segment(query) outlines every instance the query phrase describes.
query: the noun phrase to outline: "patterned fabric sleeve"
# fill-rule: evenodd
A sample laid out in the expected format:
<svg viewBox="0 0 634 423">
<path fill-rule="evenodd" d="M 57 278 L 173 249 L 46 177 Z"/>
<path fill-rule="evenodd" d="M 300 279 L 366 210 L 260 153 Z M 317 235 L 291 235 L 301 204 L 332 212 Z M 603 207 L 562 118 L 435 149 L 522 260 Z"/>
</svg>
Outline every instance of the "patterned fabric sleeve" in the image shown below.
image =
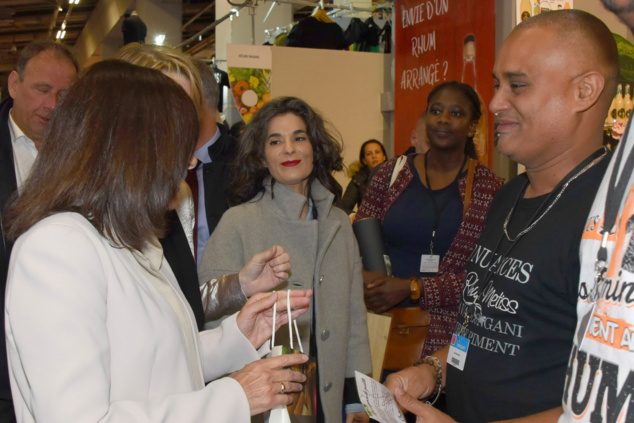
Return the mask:
<svg viewBox="0 0 634 423">
<path fill-rule="evenodd" d="M 396 161 L 396 157 L 384 163 L 372 178 L 356 215 L 355 222 L 361 219 L 371 217 L 377 217 L 382 219 L 385 213 L 384 211 L 385 207 L 384 203 L 386 198 L 390 180 Z"/>
</svg>

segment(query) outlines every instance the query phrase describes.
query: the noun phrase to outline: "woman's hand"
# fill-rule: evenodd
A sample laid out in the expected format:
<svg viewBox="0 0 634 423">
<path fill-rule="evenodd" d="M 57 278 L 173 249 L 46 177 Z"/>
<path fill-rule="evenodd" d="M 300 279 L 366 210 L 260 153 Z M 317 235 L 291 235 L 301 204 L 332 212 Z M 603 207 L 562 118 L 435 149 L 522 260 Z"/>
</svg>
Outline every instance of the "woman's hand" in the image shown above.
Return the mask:
<svg viewBox="0 0 634 423">
<path fill-rule="evenodd" d="M 367 308 L 377 313 L 382 313 L 387 311 L 409 297 L 410 295 L 410 280 L 397 278 L 374 272 L 370 272 L 363 270 L 364 288 L 364 299 Z"/>
<path fill-rule="evenodd" d="M 273 246 L 268 250 L 254 255 L 251 259 L 239 272 L 238 277 L 243 291 L 248 298 L 259 292 L 263 292 L 272 289 L 288 279 L 288 272 L 291 267 L 290 262 L 290 257 L 281 246 Z"/>
<path fill-rule="evenodd" d="M 292 403 L 293 399 L 289 393 L 302 391 L 302 384 L 307 380 L 303 374 L 286 368 L 294 365 L 298 365 L 307 361 L 308 357 L 302 354 L 286 354 L 280 356 L 258 360 L 247 365 L 241 370 L 229 376 L 238 381 L 244 390 L 249 402 L 250 412 L 252 416 L 271 409 L 279 405 L 287 405 Z"/>
<path fill-rule="evenodd" d="M 257 350 L 265 341 L 271 337 L 272 331 L 273 305 L 277 302 L 276 330 L 282 325 L 288 322 L 289 318 L 287 311 L 287 291 L 280 291 L 269 293 L 260 293 L 252 296 L 242 308 L 238 314 L 237 319 L 237 325 L 240 330 Z M 291 309 L 291 314 L 293 320 L 307 311 L 313 291 L 311 290 L 293 290 L 290 295 Z"/>
</svg>

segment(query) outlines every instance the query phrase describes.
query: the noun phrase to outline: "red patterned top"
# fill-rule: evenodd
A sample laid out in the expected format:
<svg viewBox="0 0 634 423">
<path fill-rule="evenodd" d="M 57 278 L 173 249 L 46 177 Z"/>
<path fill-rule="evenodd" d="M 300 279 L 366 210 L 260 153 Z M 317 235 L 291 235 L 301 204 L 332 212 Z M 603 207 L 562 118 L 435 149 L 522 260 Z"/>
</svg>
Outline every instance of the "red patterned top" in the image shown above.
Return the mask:
<svg viewBox="0 0 634 423">
<path fill-rule="evenodd" d="M 503 181 L 484 165 L 477 161 L 474 177 L 470 204 L 451 246 L 441 262 L 438 273 L 434 276 L 421 278 L 423 288 L 420 303 L 421 308 L 430 310 L 430 326 L 422 353 L 423 357 L 431 354 L 448 344 L 456 322 L 458 305 L 462 295 L 466 264 L 479 237 L 485 222 L 489 206 L 494 196 L 503 185 Z M 383 220 L 387 211 L 411 183 L 414 175 L 407 161 L 391 187 L 390 182 L 397 157 L 383 164 L 372 179 L 354 221 L 369 217 L 377 217 Z M 461 198 L 464 203 L 467 176 L 466 172 L 458 181 Z"/>
</svg>

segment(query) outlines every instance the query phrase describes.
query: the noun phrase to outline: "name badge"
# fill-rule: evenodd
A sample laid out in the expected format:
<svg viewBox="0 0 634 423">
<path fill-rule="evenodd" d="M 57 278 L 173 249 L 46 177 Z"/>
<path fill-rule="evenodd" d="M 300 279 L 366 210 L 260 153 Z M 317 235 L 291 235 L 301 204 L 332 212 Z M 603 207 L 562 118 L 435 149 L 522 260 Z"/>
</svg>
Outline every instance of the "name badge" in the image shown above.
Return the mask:
<svg viewBox="0 0 634 423">
<path fill-rule="evenodd" d="M 439 265 L 440 259 L 439 255 L 427 255 L 423 254 L 421 257 L 420 272 L 425 273 L 437 273 L 439 269 Z"/>
<path fill-rule="evenodd" d="M 462 371 L 464 367 L 466 361 L 467 353 L 469 345 L 469 340 L 465 337 L 459 335 L 455 333 L 453 333 L 447 358 L 447 363 L 456 368 Z"/>
</svg>

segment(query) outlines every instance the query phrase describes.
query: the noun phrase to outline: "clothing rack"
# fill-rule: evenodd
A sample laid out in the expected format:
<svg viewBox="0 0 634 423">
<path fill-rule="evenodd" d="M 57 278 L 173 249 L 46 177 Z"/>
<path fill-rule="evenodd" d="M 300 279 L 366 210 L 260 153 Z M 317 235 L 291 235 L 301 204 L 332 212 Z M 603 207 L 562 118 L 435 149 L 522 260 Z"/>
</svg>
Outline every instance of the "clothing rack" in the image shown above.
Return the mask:
<svg viewBox="0 0 634 423">
<path fill-rule="evenodd" d="M 393 8 L 393 3 L 380 3 L 375 4 L 371 7 L 355 7 L 353 2 L 341 4 L 323 4 L 323 0 L 318 3 L 302 0 L 273 0 L 273 3 L 263 20 L 265 23 L 276 4 L 291 4 L 305 6 L 315 7 L 315 9 L 321 8 L 324 9 L 333 9 L 327 13 L 330 14 L 345 10 L 353 13 L 361 11 L 366 12 L 372 12 L 378 9 Z M 365 5 L 367 3 L 361 3 Z M 266 0 L 263 1 L 266 3 Z"/>
</svg>

